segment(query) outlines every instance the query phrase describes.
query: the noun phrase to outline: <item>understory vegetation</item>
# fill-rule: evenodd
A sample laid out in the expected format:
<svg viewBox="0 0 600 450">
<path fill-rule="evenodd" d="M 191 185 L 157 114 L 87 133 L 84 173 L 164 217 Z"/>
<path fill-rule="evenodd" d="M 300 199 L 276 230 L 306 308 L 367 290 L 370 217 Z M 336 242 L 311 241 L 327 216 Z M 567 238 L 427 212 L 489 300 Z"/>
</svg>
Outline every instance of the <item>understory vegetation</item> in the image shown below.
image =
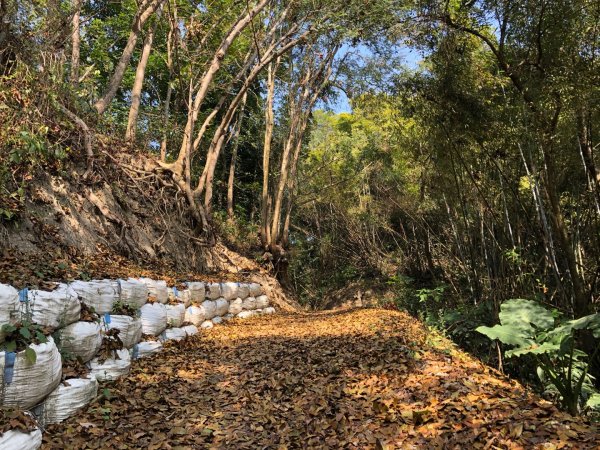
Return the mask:
<svg viewBox="0 0 600 450">
<path fill-rule="evenodd" d="M 26 218 L 37 174 L 45 172 L 61 178 L 76 176 L 91 186 L 105 159 L 142 154 L 150 163 L 135 169 L 122 163 L 132 181 L 149 179 L 165 188 L 165 201 L 184 205 L 193 245 L 212 246 L 219 240 L 263 263 L 305 306 L 321 309 L 331 293 L 354 284 L 358 291 L 386 292 L 385 306 L 409 311 L 488 363 L 547 393 L 573 414 L 591 411 L 600 373 L 598 346 L 600 286 L 600 175 L 596 166 L 600 132 L 600 3 L 587 0 L 556 2 L 546 0 L 508 1 L 313 0 L 193 1 L 179 0 L 105 1 L 63 0 L 33 1 L 0 0 L 0 222 L 7 228 Z M 495 325 L 506 326 L 506 306 L 522 322 L 505 337 L 488 331 Z M 551 329 L 564 331 L 550 343 Z M 532 307 L 537 317 L 522 313 Z"/>
</svg>

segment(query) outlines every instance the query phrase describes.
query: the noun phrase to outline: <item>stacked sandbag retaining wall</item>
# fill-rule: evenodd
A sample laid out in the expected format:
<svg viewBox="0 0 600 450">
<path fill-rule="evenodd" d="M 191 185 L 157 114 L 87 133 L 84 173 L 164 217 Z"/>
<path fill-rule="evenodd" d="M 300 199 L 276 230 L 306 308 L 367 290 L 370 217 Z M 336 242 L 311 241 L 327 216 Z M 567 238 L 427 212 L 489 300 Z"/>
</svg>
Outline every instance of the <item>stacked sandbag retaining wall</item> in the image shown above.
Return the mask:
<svg viewBox="0 0 600 450">
<path fill-rule="evenodd" d="M 163 280 L 133 279 L 124 280 L 98 280 L 61 283 L 52 291 L 23 289 L 19 291 L 8 285 L 0 284 L 0 363 L 0 405 L 4 407 L 18 407 L 32 412 L 39 422 L 40 428 L 48 424 L 61 422 L 86 406 L 97 394 L 99 382 L 115 380 L 128 373 L 133 360 L 154 355 L 161 351 L 165 341 L 178 341 L 234 318 L 244 319 L 258 315 L 275 313 L 259 284 L 231 282 L 188 282 L 185 289 L 170 288 Z M 41 432 L 22 433 L 18 430 L 9 430 L 0 437 L 0 450 L 17 442 L 20 448 L 38 448 L 41 444 Z M 32 336 L 32 343 L 25 349 L 11 347 L 10 338 L 5 332 L 3 325 L 26 328 L 25 333 L 53 330 L 44 343 L 37 336 Z M 88 377 L 66 379 L 62 378 L 62 364 L 65 359 L 76 359 L 86 364 L 89 370 Z M 104 351 L 103 341 L 116 339 L 115 334 L 122 345 L 122 350 Z"/>
</svg>

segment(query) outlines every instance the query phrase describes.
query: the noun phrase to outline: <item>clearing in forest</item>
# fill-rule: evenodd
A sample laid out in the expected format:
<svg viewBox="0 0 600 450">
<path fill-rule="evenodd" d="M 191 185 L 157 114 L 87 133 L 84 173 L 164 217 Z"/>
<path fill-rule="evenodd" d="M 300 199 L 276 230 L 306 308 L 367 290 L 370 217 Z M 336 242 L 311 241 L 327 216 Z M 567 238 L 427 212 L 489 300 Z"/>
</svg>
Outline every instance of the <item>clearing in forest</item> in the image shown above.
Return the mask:
<svg viewBox="0 0 600 450">
<path fill-rule="evenodd" d="M 129 376 L 110 386 L 108 398 L 101 396 L 84 411 L 62 424 L 50 426 L 44 436 L 44 448 L 178 449 L 199 448 L 255 449 L 260 448 L 355 448 L 359 449 L 426 448 L 596 448 L 600 438 L 595 428 L 556 410 L 552 404 L 524 390 L 521 386 L 452 347 L 447 341 L 427 332 L 417 321 L 401 312 L 376 309 L 361 309 L 313 314 L 298 314 L 232 322 L 169 346 L 158 356 L 135 363 Z"/>
</svg>

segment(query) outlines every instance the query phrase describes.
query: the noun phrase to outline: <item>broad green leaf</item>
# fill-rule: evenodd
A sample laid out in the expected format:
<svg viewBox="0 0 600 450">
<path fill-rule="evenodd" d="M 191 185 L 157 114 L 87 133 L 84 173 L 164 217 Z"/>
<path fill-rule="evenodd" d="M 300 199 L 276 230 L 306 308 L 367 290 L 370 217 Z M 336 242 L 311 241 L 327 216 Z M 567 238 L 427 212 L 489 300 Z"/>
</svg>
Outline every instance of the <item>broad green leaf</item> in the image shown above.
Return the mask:
<svg viewBox="0 0 600 450">
<path fill-rule="evenodd" d="M 509 325 L 496 325 L 493 327 L 481 326 L 476 329 L 476 331 L 483 334 L 492 340 L 497 339 L 506 344 L 521 347 L 526 347 L 531 346 L 533 342 L 528 334 L 524 332 L 521 328 Z"/>
<path fill-rule="evenodd" d="M 16 341 L 12 340 L 5 342 L 5 351 L 8 352 L 15 352 L 16 350 Z"/>
<path fill-rule="evenodd" d="M 31 347 L 27 347 L 25 351 L 25 357 L 29 364 L 35 364 L 35 363 L 37 359 L 37 355 L 35 351 Z"/>
<path fill-rule="evenodd" d="M 578 319 L 568 321 L 563 324 L 550 332 L 553 336 L 556 335 L 570 335 L 573 330 L 579 330 L 586 329 L 591 330 L 594 337 L 600 338 L 600 314 L 596 313 L 591 315 L 585 316 Z"/>
<path fill-rule="evenodd" d="M 20 328 L 19 331 L 20 335 L 27 340 L 31 338 L 31 334 L 29 329 L 27 328 Z"/>
<path fill-rule="evenodd" d="M 560 350 L 560 346 L 549 342 L 546 342 L 540 345 L 534 344 L 529 347 L 523 347 L 507 351 L 506 352 L 506 357 L 516 357 L 521 356 L 527 354 L 535 354 L 554 353 Z"/>
<path fill-rule="evenodd" d="M 592 395 L 591 395 L 587 401 L 586 406 L 592 409 L 600 409 L 600 393 L 596 393 Z"/>
<path fill-rule="evenodd" d="M 502 325 L 508 325 L 516 327 L 528 332 L 531 328 L 531 323 L 539 329 L 545 330 L 554 327 L 554 319 L 551 312 L 534 301 L 523 299 L 512 299 L 505 302 L 501 305 L 501 310 L 499 314 L 500 321 Z"/>
</svg>

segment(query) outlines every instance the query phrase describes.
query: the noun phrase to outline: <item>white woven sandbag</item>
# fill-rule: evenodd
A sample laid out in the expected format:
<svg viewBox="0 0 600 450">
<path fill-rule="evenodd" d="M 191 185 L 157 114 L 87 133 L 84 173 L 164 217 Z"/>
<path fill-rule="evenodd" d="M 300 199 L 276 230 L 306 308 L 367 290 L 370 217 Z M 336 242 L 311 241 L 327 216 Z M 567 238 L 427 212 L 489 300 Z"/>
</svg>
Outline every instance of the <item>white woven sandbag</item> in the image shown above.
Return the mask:
<svg viewBox="0 0 600 450">
<path fill-rule="evenodd" d="M 168 328 L 160 335 L 159 339 L 163 342 L 170 340 L 174 340 L 179 341 L 185 338 L 187 335 L 185 330 L 181 328 Z"/>
<path fill-rule="evenodd" d="M 249 298 L 244 299 L 242 303 L 242 309 L 245 310 L 252 310 L 257 309 L 257 305 L 256 298 L 252 297 L 247 297 Z"/>
<path fill-rule="evenodd" d="M 238 294 L 240 291 L 239 287 L 239 283 L 235 282 L 222 282 L 221 285 L 221 296 L 227 300 L 232 300 L 242 296 Z"/>
<path fill-rule="evenodd" d="M 185 331 L 187 336 L 192 336 L 198 333 L 199 332 L 198 328 L 194 325 L 188 325 L 181 328 L 182 329 Z"/>
<path fill-rule="evenodd" d="M 106 323 L 106 317 L 103 318 L 103 322 L 108 329 L 120 329 L 119 335 L 118 335 L 122 342 L 124 348 L 131 348 L 140 341 L 142 334 L 142 320 L 139 318 L 135 318 L 125 315 L 110 315 L 109 317 L 110 323 Z"/>
<path fill-rule="evenodd" d="M 55 328 L 63 327 L 79 320 L 81 309 L 81 305 L 79 301 L 77 292 L 70 287 L 64 284 L 60 284 L 56 289 L 52 291 L 32 290 L 28 291 L 28 302 L 21 305 L 23 314 L 28 311 L 32 313 L 32 322 L 36 323 L 40 325 Z"/>
<path fill-rule="evenodd" d="M 217 306 L 215 301 L 207 300 L 202 303 L 202 307 L 203 307 L 205 311 L 205 315 L 206 319 L 210 319 L 216 316 L 217 314 Z"/>
<path fill-rule="evenodd" d="M 182 303 L 174 305 L 165 305 L 167 314 L 167 322 L 168 326 L 173 327 L 180 327 L 184 321 L 186 309 L 185 305 Z"/>
<path fill-rule="evenodd" d="M 125 304 L 130 306 L 136 310 L 140 308 L 147 302 L 149 294 L 149 290 L 146 284 L 136 279 L 130 278 L 126 280 L 119 280 L 119 285 L 120 301 Z"/>
<path fill-rule="evenodd" d="M 163 347 L 162 343 L 159 341 L 142 341 L 134 346 L 132 350 L 132 359 L 138 359 L 150 356 L 158 353 L 162 351 Z"/>
<path fill-rule="evenodd" d="M 69 325 L 57 331 L 58 338 L 57 343 L 62 351 L 79 358 L 85 363 L 93 358 L 100 348 L 102 343 L 101 328 L 100 324 L 95 322 L 86 322 L 80 321 Z"/>
<path fill-rule="evenodd" d="M 52 337 L 48 337 L 48 342 L 41 344 L 33 344 L 29 346 L 36 354 L 36 362 L 32 364 L 28 361 L 25 355 L 25 350 L 12 355 L 5 352 L 0 352 L 0 378 L 3 391 L 2 406 L 16 406 L 22 409 L 28 409 L 37 404 L 51 392 L 55 389 L 60 381 L 62 373 L 62 366 L 61 357 Z"/>
<path fill-rule="evenodd" d="M 190 294 L 190 301 L 193 302 L 200 303 L 206 299 L 206 288 L 205 283 L 201 282 L 188 282 L 187 284 L 188 290 Z"/>
<path fill-rule="evenodd" d="M 257 315 L 256 311 L 252 310 L 253 311 L 247 310 L 245 311 L 243 311 L 236 316 L 237 318 L 242 319 L 247 319 L 253 317 Z"/>
<path fill-rule="evenodd" d="M 115 301 L 119 300 L 119 290 L 117 281 L 109 280 L 94 280 L 92 281 L 76 281 L 70 284 L 70 287 L 75 290 L 81 299 L 82 302 L 88 306 L 93 308 L 98 314 L 102 314 L 111 312 Z"/>
<path fill-rule="evenodd" d="M 176 292 L 176 299 L 183 304 L 185 308 L 186 308 L 192 304 L 192 295 L 190 290 L 186 288 L 186 290 Z"/>
<path fill-rule="evenodd" d="M 242 304 L 243 306 L 243 301 L 241 298 L 237 298 L 237 299 L 231 302 L 229 306 L 228 313 L 234 315 L 236 315 L 240 313 L 243 309 Z"/>
<path fill-rule="evenodd" d="M 229 309 L 229 302 L 223 298 L 220 298 L 215 301 L 216 309 L 216 314 L 217 316 L 221 316 L 226 315 Z"/>
<path fill-rule="evenodd" d="M 276 313 L 276 311 L 274 307 L 267 307 L 262 310 L 262 313 L 266 315 L 271 315 Z"/>
<path fill-rule="evenodd" d="M 100 362 L 97 357 L 90 361 L 90 376 L 94 377 L 99 381 L 112 381 L 128 374 L 131 366 L 131 356 L 128 349 L 116 350 L 115 355 L 102 362 Z"/>
<path fill-rule="evenodd" d="M 168 289 L 166 281 L 162 280 L 154 280 L 147 278 L 140 278 L 139 282 L 140 281 L 146 284 L 149 292 L 149 298 L 153 299 L 159 303 L 166 304 L 169 296 Z"/>
<path fill-rule="evenodd" d="M 261 285 L 257 283 L 251 283 L 248 285 L 249 289 L 249 296 L 251 296 L 256 297 L 261 295 L 263 291 Z"/>
<path fill-rule="evenodd" d="M 221 285 L 218 283 L 208 283 L 205 285 L 206 289 L 206 298 L 212 300 L 214 300 L 222 296 L 221 293 Z"/>
<path fill-rule="evenodd" d="M 266 295 L 262 295 L 258 297 L 256 297 L 256 309 L 263 309 L 269 306 L 269 300 L 267 296 Z"/>
<path fill-rule="evenodd" d="M 36 450 L 41 447 L 42 441 L 42 432 L 38 427 L 36 429 L 28 433 L 23 432 L 19 430 L 9 430 L 0 436 L 0 450 Z"/>
<path fill-rule="evenodd" d="M 211 320 L 214 325 L 218 325 L 223 323 L 223 318 L 219 316 L 217 316 L 212 319 Z"/>
<path fill-rule="evenodd" d="M 60 423 L 73 415 L 82 409 L 96 397 L 98 389 L 98 382 L 94 376 L 89 378 L 81 378 L 69 379 L 60 384 L 45 400 L 43 404 L 33 410 L 41 425 L 46 425 Z"/>
<path fill-rule="evenodd" d="M 4 334 L 1 330 L 2 326 L 6 324 L 15 324 L 19 317 L 19 294 L 17 290 L 11 286 L 0 283 L 0 343 L 4 341 Z"/>
<path fill-rule="evenodd" d="M 214 324 L 209 320 L 205 320 L 200 326 L 201 329 L 210 329 L 214 327 Z"/>
<path fill-rule="evenodd" d="M 249 290 L 249 285 L 246 283 L 238 283 L 238 294 L 235 298 L 242 298 L 242 299 L 247 297 L 250 295 Z"/>
<path fill-rule="evenodd" d="M 188 322 L 194 325 L 199 326 L 206 318 L 206 314 L 205 310 L 203 306 L 198 306 L 192 305 L 186 309 L 184 322 Z"/>
<path fill-rule="evenodd" d="M 151 304 L 145 304 L 140 310 L 141 314 L 142 330 L 145 335 L 158 336 L 167 326 L 167 310 L 164 304 L 158 303 Z"/>
</svg>

